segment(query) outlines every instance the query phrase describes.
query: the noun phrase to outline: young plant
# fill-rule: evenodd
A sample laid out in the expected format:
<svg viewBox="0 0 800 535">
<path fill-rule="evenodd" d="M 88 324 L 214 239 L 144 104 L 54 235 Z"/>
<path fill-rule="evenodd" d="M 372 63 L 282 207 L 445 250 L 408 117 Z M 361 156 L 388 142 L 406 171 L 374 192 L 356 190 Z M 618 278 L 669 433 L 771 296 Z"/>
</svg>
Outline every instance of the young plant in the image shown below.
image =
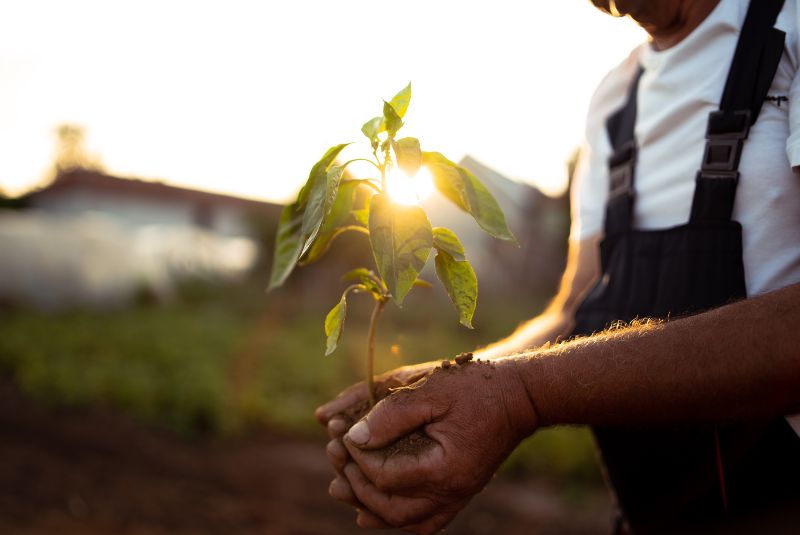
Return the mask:
<svg viewBox="0 0 800 535">
<path fill-rule="evenodd" d="M 347 296 L 351 293 L 369 294 L 374 301 L 367 337 L 367 381 L 370 405 L 375 405 L 376 395 L 373 379 L 375 340 L 378 319 L 387 303 L 393 301 L 400 307 L 413 286 L 431 286 L 417 277 L 434 249 L 436 273 L 458 312 L 460 323 L 471 329 L 477 297 L 477 280 L 459 239 L 450 229 L 432 226 L 422 206 L 402 204 L 392 198 L 389 177 L 409 181 L 424 167 L 431 173 L 435 188 L 450 201 L 473 217 L 479 226 L 493 237 L 517 244 L 495 199 L 482 183 L 468 170 L 454 163 L 439 153 L 422 151 L 419 140 L 411 137 L 396 138 L 411 100 L 411 83 L 388 102 L 384 101 L 382 114 L 367 121 L 360 129 L 369 141 L 373 158 L 355 158 L 339 164 L 336 159 L 349 143 L 332 146 L 313 167 L 295 202 L 285 207 L 280 216 L 269 288 L 281 287 L 296 266 L 312 263 L 322 257 L 337 236 L 347 230 L 368 234 L 377 272 L 361 266 L 345 274 L 343 280 L 351 283 L 325 319 L 326 356 L 334 352 L 342 334 L 347 310 Z M 345 178 L 345 169 L 355 161 L 369 161 L 376 175 L 366 179 Z"/>
</svg>

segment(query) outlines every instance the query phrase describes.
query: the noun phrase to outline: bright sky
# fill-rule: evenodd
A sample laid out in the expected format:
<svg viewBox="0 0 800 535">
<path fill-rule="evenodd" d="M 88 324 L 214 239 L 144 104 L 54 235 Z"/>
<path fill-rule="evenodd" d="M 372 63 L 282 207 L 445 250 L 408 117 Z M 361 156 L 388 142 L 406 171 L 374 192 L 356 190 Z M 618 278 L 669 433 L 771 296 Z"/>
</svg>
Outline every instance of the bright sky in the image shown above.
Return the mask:
<svg viewBox="0 0 800 535">
<path fill-rule="evenodd" d="M 564 161 L 580 141 L 587 104 L 595 84 L 645 36 L 631 20 L 616 20 L 595 10 L 587 0 L 408 0 L 401 2 L 362 0 L 217 1 L 28 1 L 0 0 L 0 189 L 17 194 L 42 181 L 53 159 L 56 124 L 68 122 L 86 127 L 88 153 L 98 155 L 110 173 L 161 180 L 180 185 L 278 201 L 293 197 L 312 165 L 331 144 L 362 140 L 360 125 L 381 112 L 382 103 L 411 80 L 414 94 L 402 133 L 419 136 L 424 150 L 439 150 L 455 161 L 467 153 L 510 177 L 533 183 L 554 194 L 565 185 Z"/>
</svg>

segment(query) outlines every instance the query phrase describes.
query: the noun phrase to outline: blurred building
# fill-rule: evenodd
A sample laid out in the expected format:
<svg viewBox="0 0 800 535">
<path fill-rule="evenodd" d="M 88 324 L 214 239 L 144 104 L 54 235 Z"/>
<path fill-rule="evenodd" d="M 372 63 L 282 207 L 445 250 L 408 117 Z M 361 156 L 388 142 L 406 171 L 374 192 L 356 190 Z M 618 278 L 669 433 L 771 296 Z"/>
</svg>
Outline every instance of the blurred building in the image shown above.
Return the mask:
<svg viewBox="0 0 800 535">
<path fill-rule="evenodd" d="M 159 299 L 168 299 L 182 280 L 226 281 L 241 278 L 256 266 L 263 255 L 263 236 L 273 234 L 281 207 L 274 204 L 170 186 L 161 183 L 119 178 L 89 170 L 74 169 L 61 174 L 50 184 L 23 197 L 24 210 L 0 210 L 0 303 L 17 303 L 49 309 L 77 306 L 123 306 L 143 295 L 152 295 Z"/>
<path fill-rule="evenodd" d="M 226 236 L 249 236 L 255 238 L 252 220 L 259 217 L 278 217 L 281 207 L 270 203 L 172 186 L 163 183 L 115 177 L 92 170 L 78 168 L 61 173 L 52 183 L 25 196 L 24 201 L 28 206 L 51 214 L 76 215 L 88 212 L 99 212 L 112 215 L 123 223 L 136 226 L 161 225 L 193 226 Z"/>
</svg>

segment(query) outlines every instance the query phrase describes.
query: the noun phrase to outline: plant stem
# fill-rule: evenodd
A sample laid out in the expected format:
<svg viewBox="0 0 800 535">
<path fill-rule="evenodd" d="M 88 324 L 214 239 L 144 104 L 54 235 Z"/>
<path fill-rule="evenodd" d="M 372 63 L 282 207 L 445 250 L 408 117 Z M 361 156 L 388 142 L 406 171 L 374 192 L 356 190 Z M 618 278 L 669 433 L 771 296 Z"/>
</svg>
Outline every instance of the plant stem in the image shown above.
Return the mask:
<svg viewBox="0 0 800 535">
<path fill-rule="evenodd" d="M 378 299 L 375 303 L 371 316 L 368 333 L 367 348 L 367 382 L 370 407 L 372 407 L 377 403 L 374 381 L 374 360 L 375 338 L 378 320 L 386 303 L 385 299 Z"/>
</svg>

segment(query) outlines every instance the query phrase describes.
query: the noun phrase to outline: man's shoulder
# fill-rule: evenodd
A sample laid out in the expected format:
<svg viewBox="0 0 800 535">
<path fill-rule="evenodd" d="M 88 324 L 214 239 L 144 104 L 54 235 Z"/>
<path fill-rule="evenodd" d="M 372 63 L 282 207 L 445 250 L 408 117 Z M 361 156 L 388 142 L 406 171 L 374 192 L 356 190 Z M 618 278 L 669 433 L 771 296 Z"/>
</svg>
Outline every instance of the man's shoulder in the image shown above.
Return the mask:
<svg viewBox="0 0 800 535">
<path fill-rule="evenodd" d="M 602 79 L 596 88 L 590 101 L 587 118 L 587 133 L 602 126 L 608 116 L 623 105 L 630 85 L 638 68 L 641 49 L 643 44 L 633 49 L 625 59 L 609 71 Z"/>
</svg>

